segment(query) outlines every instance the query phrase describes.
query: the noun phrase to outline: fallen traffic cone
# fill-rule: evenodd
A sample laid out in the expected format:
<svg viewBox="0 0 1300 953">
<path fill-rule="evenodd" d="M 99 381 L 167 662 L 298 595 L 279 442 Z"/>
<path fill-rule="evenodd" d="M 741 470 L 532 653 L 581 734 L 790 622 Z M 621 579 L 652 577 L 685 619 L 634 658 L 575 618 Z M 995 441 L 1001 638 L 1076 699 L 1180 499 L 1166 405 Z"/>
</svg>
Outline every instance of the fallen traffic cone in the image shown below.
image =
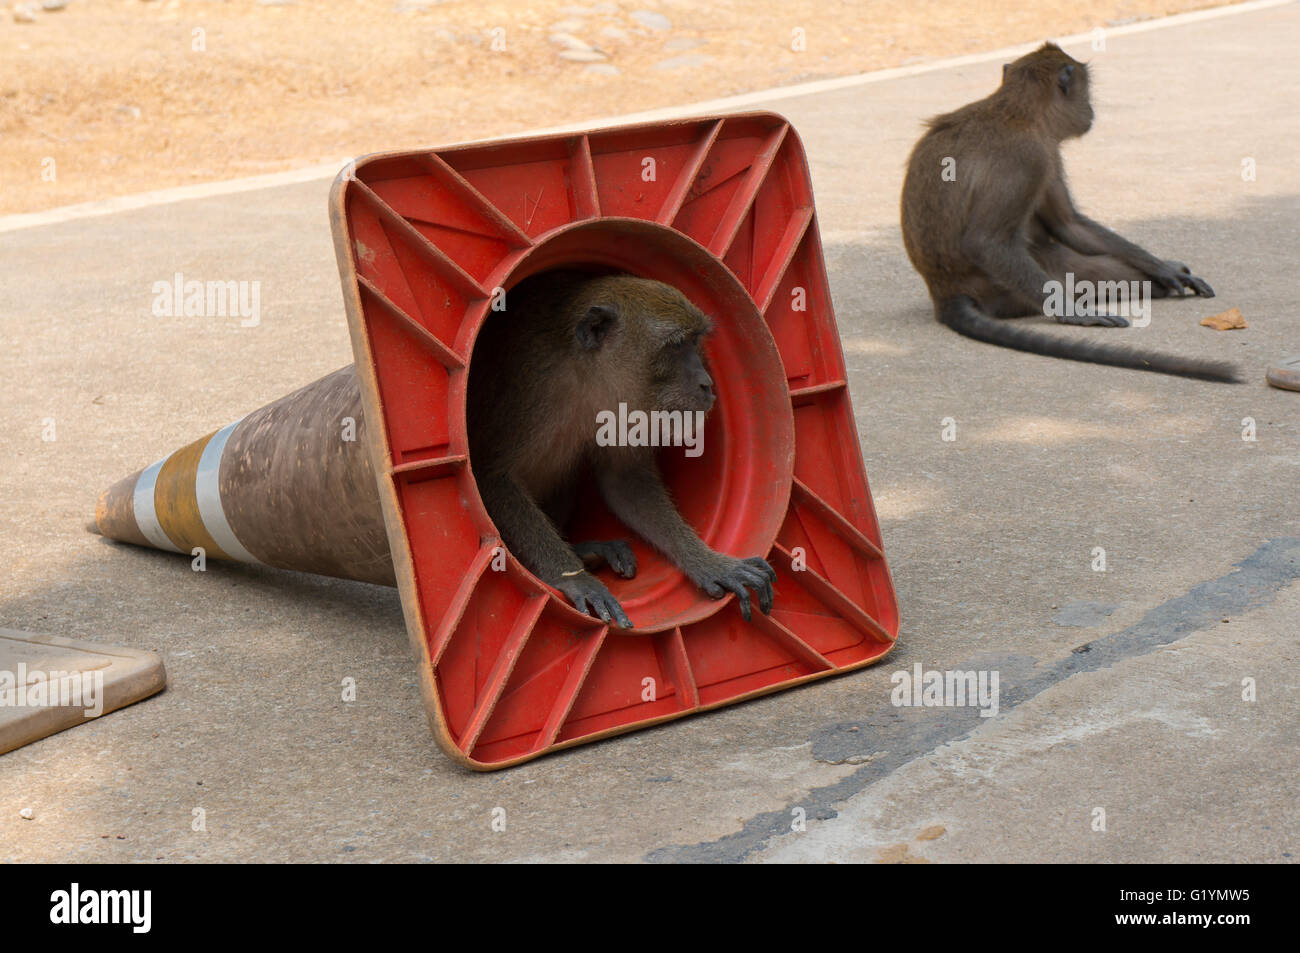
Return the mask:
<svg viewBox="0 0 1300 953">
<path fill-rule="evenodd" d="M 367 157 L 339 175 L 330 196 L 330 215 L 356 363 L 244 418 L 114 486 L 101 499 L 97 523 L 104 535 L 186 553 L 198 546 L 215 555 L 398 586 L 429 721 L 440 746 L 462 764 L 484 770 L 870 665 L 890 651 L 899 629 L 896 599 L 865 474 L 818 233 L 806 157 L 794 130 L 780 116 L 756 113 Z M 614 270 L 672 284 L 716 322 L 706 353 L 719 393 L 704 434 L 711 452 L 689 459 L 679 447 L 660 452 L 660 470 L 681 512 L 708 546 L 733 556 L 763 555 L 778 573 L 773 611 L 744 621 L 733 596 L 714 601 L 596 504 L 587 506 L 570 539 L 630 538 L 639 568 L 634 579 L 604 578 L 635 627 L 624 633 L 578 611 L 508 554 L 477 490 L 466 435 L 466 399 L 475 340 L 495 301 L 532 275 L 558 268 Z M 356 441 L 340 439 L 347 417 L 356 422 Z"/>
</svg>

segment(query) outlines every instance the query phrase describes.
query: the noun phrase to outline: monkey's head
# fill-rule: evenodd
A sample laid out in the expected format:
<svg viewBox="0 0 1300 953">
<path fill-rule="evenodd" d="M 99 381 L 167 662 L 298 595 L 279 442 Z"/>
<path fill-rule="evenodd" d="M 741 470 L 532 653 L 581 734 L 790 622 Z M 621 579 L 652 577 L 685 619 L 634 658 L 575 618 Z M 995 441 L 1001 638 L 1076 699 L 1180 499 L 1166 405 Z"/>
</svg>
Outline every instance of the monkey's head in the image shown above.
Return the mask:
<svg viewBox="0 0 1300 953">
<path fill-rule="evenodd" d="M 630 409 L 674 411 L 710 411 L 715 400 L 713 380 L 706 369 L 701 350 L 702 341 L 712 330 L 712 321 L 675 288 L 660 282 L 617 274 L 587 282 L 577 302 L 574 335 L 593 383 L 613 402 L 625 401 Z"/>
<path fill-rule="evenodd" d="M 1089 77 L 1087 65 L 1071 57 L 1050 41 L 1038 49 L 1004 66 L 1001 93 L 1017 102 L 1031 105 L 1037 118 L 1043 123 L 1050 135 L 1059 140 L 1081 136 L 1090 130 L 1094 115 L 1089 96 Z"/>
</svg>

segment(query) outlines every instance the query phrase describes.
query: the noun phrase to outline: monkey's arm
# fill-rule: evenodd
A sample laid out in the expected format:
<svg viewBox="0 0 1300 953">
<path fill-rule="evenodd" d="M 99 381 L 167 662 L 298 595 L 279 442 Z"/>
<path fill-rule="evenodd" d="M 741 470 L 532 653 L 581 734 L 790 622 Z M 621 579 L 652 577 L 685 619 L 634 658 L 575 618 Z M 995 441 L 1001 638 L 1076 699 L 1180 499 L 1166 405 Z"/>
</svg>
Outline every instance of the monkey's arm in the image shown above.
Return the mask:
<svg viewBox="0 0 1300 953">
<path fill-rule="evenodd" d="M 751 616 L 749 589 L 754 589 L 760 610 L 765 614 L 770 613 L 773 597 L 772 584 L 776 579 L 775 571 L 760 557 L 738 559 L 711 550 L 680 515 L 651 458 L 647 456 L 636 461 L 601 465 L 596 468 L 597 482 L 603 498 L 615 515 L 640 536 L 663 553 L 697 585 L 713 598 L 721 598 L 728 592 L 735 593 L 743 617 L 747 622 Z"/>
<path fill-rule="evenodd" d="M 1074 205 L 1064 179 L 1058 176 L 1049 187 L 1038 213 L 1040 219 L 1051 234 L 1061 242 L 1074 250 L 1087 255 L 1110 255 L 1148 275 L 1170 293 L 1182 295 L 1186 287 L 1195 294 L 1213 298 L 1214 293 L 1208 283 L 1192 274 L 1185 266 L 1161 260 L 1137 245 L 1079 212 Z"/>
<path fill-rule="evenodd" d="M 962 250 L 967 259 L 981 271 L 992 282 L 1015 295 L 1026 308 L 1036 313 L 1046 313 L 1047 282 L 1053 280 L 1030 255 L 1023 241 L 1000 234 L 981 231 L 969 233 L 963 240 Z"/>
<path fill-rule="evenodd" d="M 1030 254 L 1024 234 L 1024 227 L 1028 218 L 1027 211 L 1033 208 L 1037 199 L 1035 183 L 1041 181 L 1043 175 L 1033 164 L 1009 167 L 1001 179 L 979 185 L 972 190 L 959 248 L 963 258 L 982 272 L 992 282 L 1023 301 L 1025 308 L 1044 313 L 1048 293 L 1045 285 L 1053 279 Z"/>
<path fill-rule="evenodd" d="M 562 538 L 554 525 L 528 493 L 509 475 L 497 475 L 478 481 L 483 501 L 512 553 L 533 573 L 565 594 L 580 612 L 593 612 L 607 623 L 613 621 L 623 628 L 631 628 L 632 624 L 619 603 L 604 585 L 587 571 L 582 560 Z"/>
</svg>

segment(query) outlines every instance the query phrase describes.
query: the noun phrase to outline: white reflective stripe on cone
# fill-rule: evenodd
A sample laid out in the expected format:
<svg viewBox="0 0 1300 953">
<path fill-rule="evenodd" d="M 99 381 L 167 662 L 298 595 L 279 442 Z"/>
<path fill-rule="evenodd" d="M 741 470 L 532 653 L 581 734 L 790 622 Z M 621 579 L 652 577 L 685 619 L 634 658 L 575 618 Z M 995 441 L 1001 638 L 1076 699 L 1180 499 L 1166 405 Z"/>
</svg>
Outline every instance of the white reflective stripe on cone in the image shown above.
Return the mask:
<svg viewBox="0 0 1300 953">
<path fill-rule="evenodd" d="M 219 477 L 222 454 L 230 436 L 241 422 L 243 417 L 215 433 L 204 448 L 197 466 L 195 477 L 195 492 L 200 513 L 204 526 L 212 538 L 230 558 L 248 563 L 261 564 L 239 541 L 227 519 L 221 499 Z"/>
<path fill-rule="evenodd" d="M 155 506 L 155 492 L 156 482 L 159 472 L 169 457 L 165 457 L 151 465 L 142 472 L 136 483 L 133 499 L 134 516 L 138 527 L 151 545 L 159 549 L 178 553 L 183 552 L 170 539 L 163 530 L 157 518 Z"/>
</svg>

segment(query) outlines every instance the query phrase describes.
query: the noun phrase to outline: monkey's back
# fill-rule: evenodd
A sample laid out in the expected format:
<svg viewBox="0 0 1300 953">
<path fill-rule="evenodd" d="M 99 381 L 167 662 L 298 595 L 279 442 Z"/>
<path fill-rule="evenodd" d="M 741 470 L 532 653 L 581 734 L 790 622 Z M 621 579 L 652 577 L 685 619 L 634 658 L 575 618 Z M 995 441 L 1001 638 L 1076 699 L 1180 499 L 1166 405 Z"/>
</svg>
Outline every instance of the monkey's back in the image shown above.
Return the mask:
<svg viewBox="0 0 1300 953">
<path fill-rule="evenodd" d="M 580 365 L 582 355 L 575 355 L 575 318 L 595 275 L 557 270 L 529 278 L 506 294 L 505 309 L 491 314 L 476 338 L 471 364 L 467 402 L 468 439 L 473 470 L 479 480 L 509 475 L 538 499 L 573 475 L 595 433 L 590 391 L 593 381 Z"/>
<path fill-rule="evenodd" d="M 982 273 L 973 265 L 962 245 L 972 225 L 974 199 L 983 190 L 997 190 L 1029 160 L 1036 164 L 1038 160 L 1033 140 L 1021 135 L 1022 122 L 1007 113 L 996 94 L 930 120 L 929 128 L 911 151 L 901 197 L 900 216 L 904 245 L 910 261 L 925 281 L 935 303 L 954 295 L 971 293 L 973 287 L 984 284 Z"/>
</svg>

